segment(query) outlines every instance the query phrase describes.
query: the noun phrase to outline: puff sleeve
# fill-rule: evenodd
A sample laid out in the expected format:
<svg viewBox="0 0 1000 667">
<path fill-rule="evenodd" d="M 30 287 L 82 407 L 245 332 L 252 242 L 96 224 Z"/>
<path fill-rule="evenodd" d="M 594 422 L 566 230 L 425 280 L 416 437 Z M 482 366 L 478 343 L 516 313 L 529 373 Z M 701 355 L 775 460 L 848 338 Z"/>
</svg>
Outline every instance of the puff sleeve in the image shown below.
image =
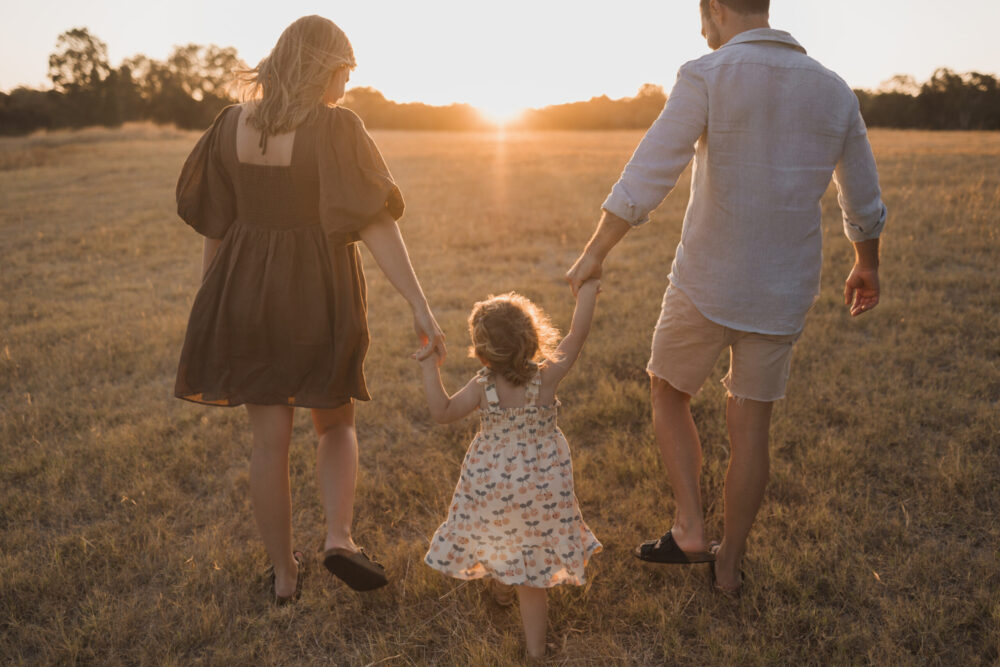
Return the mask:
<svg viewBox="0 0 1000 667">
<path fill-rule="evenodd" d="M 329 110 L 321 131 L 317 148 L 320 185 L 320 220 L 328 236 L 352 241 L 357 239 L 357 232 L 385 210 L 397 221 L 402 215 L 405 207 L 402 195 L 377 147 L 365 128 L 361 119 L 350 110 L 338 107 Z"/>
<path fill-rule="evenodd" d="M 232 107 L 227 107 L 217 116 L 212 125 L 202 136 L 183 165 L 176 187 L 177 213 L 183 220 L 202 235 L 216 239 L 222 239 L 236 216 L 236 201 L 233 185 L 222 159 L 222 142 L 224 118 Z"/>
</svg>

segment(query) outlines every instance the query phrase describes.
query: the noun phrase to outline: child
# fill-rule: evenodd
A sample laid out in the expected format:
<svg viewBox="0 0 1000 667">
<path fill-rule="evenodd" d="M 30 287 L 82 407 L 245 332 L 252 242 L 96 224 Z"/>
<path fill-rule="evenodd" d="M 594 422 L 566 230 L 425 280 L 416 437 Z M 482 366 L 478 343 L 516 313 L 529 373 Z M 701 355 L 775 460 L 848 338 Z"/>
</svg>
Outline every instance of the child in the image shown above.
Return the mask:
<svg viewBox="0 0 1000 667">
<path fill-rule="evenodd" d="M 434 355 L 420 362 L 431 415 L 439 423 L 451 423 L 479 408 L 481 425 L 465 456 L 447 519 L 433 536 L 425 562 L 441 572 L 460 579 L 489 578 L 500 603 L 500 589 L 511 602 L 510 584 L 517 589 L 528 654 L 534 659 L 544 656 L 547 613 L 547 588 L 563 583 L 583 585 L 586 561 L 602 547 L 582 519 L 574 492 L 570 454 L 566 439 L 556 424 L 556 388 L 578 357 L 593 318 L 600 281 L 590 279 L 580 288 L 569 334 L 553 351 L 558 335 L 543 312 L 528 299 L 515 293 L 492 297 L 476 304 L 468 321 L 473 345 L 469 352 L 486 366 L 457 393 L 450 398 L 444 390 Z"/>
</svg>

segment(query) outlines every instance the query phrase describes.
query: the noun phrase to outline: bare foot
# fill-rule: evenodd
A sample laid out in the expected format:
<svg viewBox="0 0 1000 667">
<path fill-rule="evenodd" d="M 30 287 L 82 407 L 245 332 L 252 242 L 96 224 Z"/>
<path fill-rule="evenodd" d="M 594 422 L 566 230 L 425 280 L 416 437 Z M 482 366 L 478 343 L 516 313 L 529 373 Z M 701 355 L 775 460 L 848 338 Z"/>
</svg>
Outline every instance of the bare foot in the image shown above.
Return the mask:
<svg viewBox="0 0 1000 667">
<path fill-rule="evenodd" d="M 725 548 L 725 544 L 713 543 L 710 547 L 710 552 L 714 554 L 716 558 L 712 568 L 714 577 L 714 585 L 720 591 L 727 594 L 734 595 L 739 593 L 743 582 L 741 567 L 742 554 L 734 554 Z"/>
<path fill-rule="evenodd" d="M 299 552 L 295 552 L 287 568 L 281 568 L 273 567 L 274 581 L 274 594 L 278 601 L 289 599 L 294 596 L 298 587 L 298 579 L 300 567 L 299 562 L 304 556 Z"/>
</svg>

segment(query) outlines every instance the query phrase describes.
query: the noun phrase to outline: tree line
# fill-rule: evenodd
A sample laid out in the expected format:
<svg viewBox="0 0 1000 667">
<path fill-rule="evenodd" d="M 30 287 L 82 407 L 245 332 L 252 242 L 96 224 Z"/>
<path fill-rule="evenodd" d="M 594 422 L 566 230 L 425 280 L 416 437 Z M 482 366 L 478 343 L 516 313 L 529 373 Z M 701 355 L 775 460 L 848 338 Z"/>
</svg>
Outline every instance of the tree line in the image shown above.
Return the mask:
<svg viewBox="0 0 1000 667">
<path fill-rule="evenodd" d="M 96 125 L 117 126 L 127 121 L 148 120 L 187 129 L 204 129 L 219 111 L 235 100 L 229 86 L 234 68 L 245 66 L 234 48 L 196 45 L 176 46 L 162 62 L 140 54 L 126 59 L 116 68 L 109 63 L 107 45 L 83 27 L 62 32 L 49 59 L 50 91 L 20 87 L 8 93 L 0 92 L 0 135 L 24 134 L 39 129 L 73 128 Z M 906 76 L 897 76 L 875 91 L 855 90 L 868 126 L 929 129 L 1000 130 L 1000 81 L 993 75 L 974 72 L 962 74 L 940 68 L 923 85 Z M 634 96 L 615 100 L 602 96 L 585 101 L 528 110 L 508 127 L 520 129 L 553 129 L 582 130 L 646 128 L 655 120 L 667 99 L 662 87 L 646 83 Z M 468 104 L 434 106 L 418 103 L 395 103 L 373 88 L 350 89 L 341 104 L 357 112 L 371 129 L 476 130 L 490 129 L 494 126 Z"/>
<path fill-rule="evenodd" d="M 1000 80 L 994 75 L 973 72 L 961 74 L 945 68 L 940 68 L 934 72 L 930 80 L 922 84 L 907 76 L 897 76 L 883 84 L 878 91 L 856 90 L 863 116 L 869 126 L 901 128 L 964 130 L 1000 130 Z"/>
</svg>

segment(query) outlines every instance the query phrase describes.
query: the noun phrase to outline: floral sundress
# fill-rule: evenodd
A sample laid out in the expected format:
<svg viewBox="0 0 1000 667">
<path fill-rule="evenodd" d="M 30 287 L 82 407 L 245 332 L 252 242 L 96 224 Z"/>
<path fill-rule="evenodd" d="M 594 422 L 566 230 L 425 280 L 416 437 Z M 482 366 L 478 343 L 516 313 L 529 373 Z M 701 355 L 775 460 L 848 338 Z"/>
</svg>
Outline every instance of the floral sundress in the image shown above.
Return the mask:
<svg viewBox="0 0 1000 667">
<path fill-rule="evenodd" d="M 493 372 L 483 368 L 476 378 L 483 386 L 489 409 L 480 411 L 481 425 L 465 456 L 447 519 L 434 534 L 424 563 L 459 580 L 492 577 L 506 584 L 546 588 L 565 583 L 581 585 L 585 582 L 584 568 L 590 557 L 603 548 L 583 520 L 574 491 L 571 457 L 567 441 L 557 425 L 558 400 L 547 406 L 536 405 L 541 378 L 537 371 L 527 387 L 524 407 L 500 408 Z"/>
</svg>

